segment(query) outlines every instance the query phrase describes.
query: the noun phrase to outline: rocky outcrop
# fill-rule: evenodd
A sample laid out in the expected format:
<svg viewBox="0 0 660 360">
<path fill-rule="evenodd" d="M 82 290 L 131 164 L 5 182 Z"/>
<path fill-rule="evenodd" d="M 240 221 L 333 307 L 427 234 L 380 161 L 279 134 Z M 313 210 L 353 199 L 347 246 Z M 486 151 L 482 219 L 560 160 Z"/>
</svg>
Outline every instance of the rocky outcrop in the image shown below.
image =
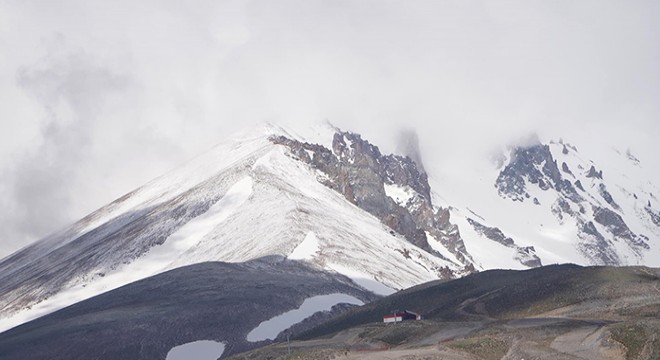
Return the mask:
<svg viewBox="0 0 660 360">
<path fill-rule="evenodd" d="M 615 202 L 612 196 L 607 190 L 605 184 L 601 183 L 600 182 L 598 190 L 601 197 L 616 210 L 620 210 L 620 209 L 619 205 Z"/>
<path fill-rule="evenodd" d="M 390 155 L 383 155 L 377 146 L 373 145 L 356 134 L 337 130 L 332 140 L 332 149 L 316 144 L 302 142 L 282 136 L 274 136 L 269 139 L 274 143 L 284 145 L 298 158 L 324 174 L 320 182 L 342 194 L 347 200 L 378 218 L 381 222 L 402 235 L 413 244 L 440 257 L 443 257 L 431 248 L 427 239 L 427 232 L 444 245 L 465 266 L 467 272 L 473 271 L 472 260 L 466 250 L 457 226 L 450 222 L 448 210 L 433 206 L 431 199 L 431 191 L 427 176 L 420 166 L 408 156 Z M 387 194 L 386 187 L 409 194 L 407 199 L 394 199 Z"/>
<path fill-rule="evenodd" d="M 478 233 L 493 241 L 497 242 L 505 246 L 516 250 L 516 253 L 513 258 L 525 266 L 532 267 L 538 267 L 543 265 L 536 254 L 533 246 L 522 247 L 517 245 L 512 238 L 505 236 L 503 232 L 499 228 L 486 226 L 468 217 L 467 221 L 474 229 Z"/>
<path fill-rule="evenodd" d="M 579 250 L 599 265 L 618 265 L 621 263 L 617 254 L 612 250 L 610 245 L 602 234 L 598 231 L 592 221 L 582 222 L 579 228 L 578 236 L 583 241 L 578 244 Z"/>
<path fill-rule="evenodd" d="M 650 250 L 650 246 L 648 245 L 646 236 L 633 233 L 619 214 L 609 209 L 602 207 L 597 207 L 593 209 L 594 213 L 594 220 L 604 226 L 617 238 L 622 239 L 634 250 L 639 253 L 643 249 Z"/>
<path fill-rule="evenodd" d="M 556 192 L 556 197 L 550 206 L 550 210 L 561 225 L 576 226 L 579 239 L 578 250 L 595 264 L 622 265 L 622 260 L 617 251 L 618 243 L 622 242 L 641 260 L 643 251 L 650 249 L 646 235 L 632 233 L 622 216 L 623 211 L 605 185 L 602 170 L 597 170 L 594 164 L 577 164 L 578 171 L 572 172 L 566 161 L 562 161 L 560 171 L 549 145 L 539 144 L 514 149 L 511 154 L 511 160 L 501 171 L 495 183 L 501 197 L 522 202 L 529 198 L 533 199 L 534 204 L 541 204 L 531 193 L 534 186 L 543 191 Z M 556 156 L 563 160 L 573 156 L 569 150 L 577 152 L 577 149 L 560 141 L 561 153 Z M 660 226 L 660 215 L 646 206 L 645 211 L 649 216 L 652 223 Z M 572 161 L 581 160 L 573 157 Z M 623 259 L 627 263 L 631 259 Z"/>
<path fill-rule="evenodd" d="M 649 201 L 648 205 L 646 207 L 645 205 L 645 210 L 650 217 L 651 221 L 657 226 L 660 227 L 660 212 L 655 212 L 652 208 Z"/>
<path fill-rule="evenodd" d="M 592 165 L 589 170 L 586 176 L 586 177 L 591 178 L 603 179 L 603 177 L 602 170 L 598 171 L 597 172 L 596 168 Z"/>
<path fill-rule="evenodd" d="M 572 172 L 565 161 L 564 163 L 563 161 L 562 166 L 562 171 L 574 177 L 573 173 Z"/>
<path fill-rule="evenodd" d="M 496 187 L 501 196 L 510 198 L 515 201 L 523 201 L 531 196 L 527 190 L 527 183 L 533 184 L 545 191 L 552 189 L 556 190 L 575 201 L 581 201 L 581 197 L 576 191 L 571 182 L 563 178 L 555 160 L 552 155 L 548 145 L 540 144 L 523 148 L 516 148 L 513 152 L 511 161 L 500 173 L 496 181 Z"/>
</svg>

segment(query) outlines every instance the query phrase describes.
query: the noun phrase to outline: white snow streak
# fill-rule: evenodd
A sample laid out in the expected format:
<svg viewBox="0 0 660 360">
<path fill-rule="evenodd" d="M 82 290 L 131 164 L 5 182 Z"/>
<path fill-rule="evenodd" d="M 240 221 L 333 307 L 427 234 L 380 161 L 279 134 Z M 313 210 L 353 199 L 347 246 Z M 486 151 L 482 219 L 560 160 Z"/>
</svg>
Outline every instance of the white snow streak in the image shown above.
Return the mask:
<svg viewBox="0 0 660 360">
<path fill-rule="evenodd" d="M 277 316 L 261 323 L 247 335 L 247 340 L 251 342 L 255 342 L 269 339 L 274 340 L 279 333 L 300 322 L 317 312 L 324 311 L 329 311 L 335 304 L 345 303 L 357 305 L 364 305 L 362 301 L 352 296 L 340 293 L 316 296 L 306 299 L 299 308 Z"/>
<path fill-rule="evenodd" d="M 391 198 L 397 203 L 403 207 L 410 199 L 414 197 L 415 193 L 414 190 L 407 186 L 404 187 L 396 185 L 384 184 L 384 187 L 386 195 Z"/>
<path fill-rule="evenodd" d="M 375 294 L 384 296 L 391 295 L 397 291 L 383 284 L 367 274 L 335 263 L 330 263 L 326 265 L 327 268 L 350 278 L 354 282 L 363 288 Z"/>
<path fill-rule="evenodd" d="M 294 260 L 310 260 L 320 251 L 318 239 L 314 233 L 310 231 L 306 236 L 304 240 L 298 245 L 288 257 L 289 259 Z"/>
<path fill-rule="evenodd" d="M 209 340 L 202 340 L 198 341 L 192 342 L 177 346 L 171 349 L 166 356 L 166 360 L 188 360 L 192 359 L 199 360 L 217 360 L 224 352 L 225 348 L 225 344 Z"/>
<path fill-rule="evenodd" d="M 127 284 L 162 272 L 185 251 L 199 243 L 205 235 L 237 210 L 252 194 L 252 178 L 248 176 L 239 181 L 230 188 L 225 195 L 206 212 L 190 221 L 169 237 L 162 245 L 154 247 L 144 256 L 137 259 L 126 266 L 86 284 L 79 284 L 63 291 L 9 318 L 0 320 L 0 332 L 36 318 L 58 310 L 71 304 L 84 300 Z"/>
</svg>

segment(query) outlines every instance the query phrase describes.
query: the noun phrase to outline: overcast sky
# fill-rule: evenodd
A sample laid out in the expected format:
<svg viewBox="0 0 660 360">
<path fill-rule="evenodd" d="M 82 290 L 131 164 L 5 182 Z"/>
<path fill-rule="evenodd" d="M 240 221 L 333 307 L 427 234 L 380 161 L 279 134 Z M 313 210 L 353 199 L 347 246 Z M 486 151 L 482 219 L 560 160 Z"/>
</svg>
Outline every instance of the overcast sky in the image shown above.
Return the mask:
<svg viewBox="0 0 660 360">
<path fill-rule="evenodd" d="M 58 229 L 198 154 L 242 127 L 263 121 L 282 122 L 294 127 L 326 119 L 346 129 L 357 131 L 391 152 L 398 130 L 410 127 L 418 132 L 425 161 L 448 168 L 484 155 L 493 148 L 534 132 L 579 143 L 587 141 L 625 144 L 650 167 L 659 167 L 655 147 L 660 131 L 660 1 L 466 1 L 340 1 L 66 1 L 0 1 L 0 256 Z"/>
</svg>

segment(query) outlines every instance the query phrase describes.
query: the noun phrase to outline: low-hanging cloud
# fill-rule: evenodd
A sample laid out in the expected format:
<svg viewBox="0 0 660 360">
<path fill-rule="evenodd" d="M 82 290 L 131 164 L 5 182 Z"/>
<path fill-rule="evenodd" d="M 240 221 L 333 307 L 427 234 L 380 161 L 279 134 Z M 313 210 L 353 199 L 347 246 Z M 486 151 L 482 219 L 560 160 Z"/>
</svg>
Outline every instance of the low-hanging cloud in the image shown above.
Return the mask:
<svg viewBox="0 0 660 360">
<path fill-rule="evenodd" d="M 17 76 L 17 87 L 33 98 L 42 111 L 38 144 L 21 155 L 9 172 L 3 174 L 3 184 L 7 187 L 4 199 L 7 210 L 0 226 L 10 231 L 9 235 L 19 240 L 33 239 L 52 231 L 67 221 L 77 198 L 83 194 L 76 193 L 77 183 L 82 175 L 80 171 L 86 163 L 91 162 L 91 145 L 95 141 L 94 125 L 97 115 L 103 108 L 103 101 L 108 93 L 122 91 L 127 85 L 127 78 L 95 65 L 82 53 L 49 54 L 32 66 L 20 67 Z"/>
<path fill-rule="evenodd" d="M 426 168 L 460 172 L 462 167 L 488 157 L 492 150 L 536 132 L 547 138 L 561 138 L 578 143 L 623 143 L 652 168 L 659 168 L 653 147 L 660 132 L 657 124 L 660 108 L 656 98 L 660 90 L 660 46 L 655 39 L 660 30 L 660 3 L 648 1 L 617 2 L 613 1 L 202 1 L 192 4 L 184 1 L 92 2 L 68 0 L 55 3 L 47 1 L 0 2 L 0 95 L 4 99 L 0 107 L 0 189 L 4 203 L 0 215 L 0 256 L 67 224 L 217 143 L 238 129 L 266 120 L 296 127 L 327 120 L 345 129 L 359 132 L 388 152 L 396 151 L 400 132 L 416 131 Z"/>
</svg>

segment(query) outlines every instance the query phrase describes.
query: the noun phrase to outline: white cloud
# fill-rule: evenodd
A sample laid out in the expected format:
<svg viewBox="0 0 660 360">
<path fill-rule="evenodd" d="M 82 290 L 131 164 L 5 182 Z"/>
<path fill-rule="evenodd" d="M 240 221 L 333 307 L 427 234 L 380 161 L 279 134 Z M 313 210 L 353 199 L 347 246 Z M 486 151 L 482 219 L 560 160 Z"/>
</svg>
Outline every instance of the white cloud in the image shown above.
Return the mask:
<svg viewBox="0 0 660 360">
<path fill-rule="evenodd" d="M 655 169 L 660 168 L 653 147 L 659 132 L 657 95 L 660 91 L 660 46 L 655 40 L 659 30 L 660 4 L 650 1 L 341 1 L 139 1 L 86 2 L 82 1 L 0 1 L 0 140 L 0 190 L 3 200 L 0 256 L 77 218 L 132 189 L 208 147 L 239 128 L 265 119 L 295 124 L 328 119 L 342 127 L 360 132 L 389 151 L 394 150 L 400 128 L 417 129 L 425 162 L 458 168 L 499 144 L 520 138 L 531 131 L 576 142 L 623 142 Z"/>
</svg>

